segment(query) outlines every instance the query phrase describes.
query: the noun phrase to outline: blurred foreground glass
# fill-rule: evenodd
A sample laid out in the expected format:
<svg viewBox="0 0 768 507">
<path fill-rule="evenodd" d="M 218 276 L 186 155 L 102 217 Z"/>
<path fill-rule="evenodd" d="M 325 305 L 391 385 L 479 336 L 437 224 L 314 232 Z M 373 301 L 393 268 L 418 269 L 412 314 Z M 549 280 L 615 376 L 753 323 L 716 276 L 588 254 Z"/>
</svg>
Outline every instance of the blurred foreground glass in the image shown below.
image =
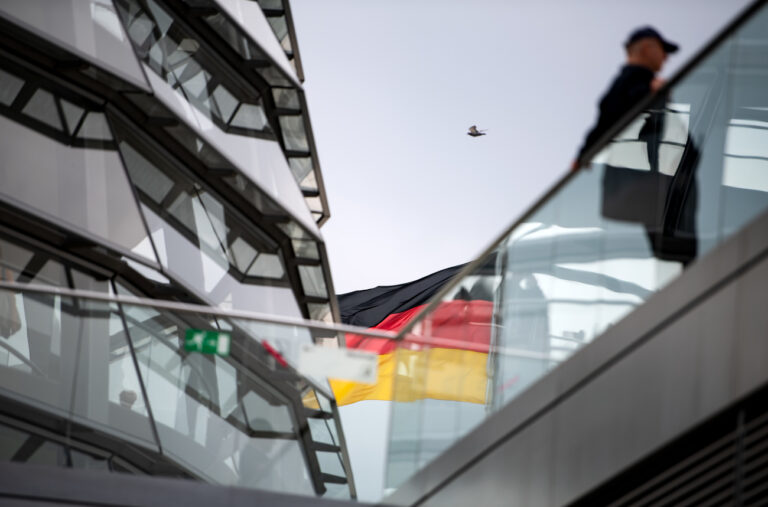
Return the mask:
<svg viewBox="0 0 768 507">
<path fill-rule="evenodd" d="M 402 339 L 397 350 L 386 488 L 396 488 L 487 417 L 505 405 L 575 351 L 594 339 L 677 277 L 694 261 L 768 209 L 768 66 L 763 49 L 768 43 L 768 12 L 764 7 L 638 116 L 592 159 L 588 167 L 573 175 L 513 227 L 475 269 L 450 287 Z"/>
</svg>

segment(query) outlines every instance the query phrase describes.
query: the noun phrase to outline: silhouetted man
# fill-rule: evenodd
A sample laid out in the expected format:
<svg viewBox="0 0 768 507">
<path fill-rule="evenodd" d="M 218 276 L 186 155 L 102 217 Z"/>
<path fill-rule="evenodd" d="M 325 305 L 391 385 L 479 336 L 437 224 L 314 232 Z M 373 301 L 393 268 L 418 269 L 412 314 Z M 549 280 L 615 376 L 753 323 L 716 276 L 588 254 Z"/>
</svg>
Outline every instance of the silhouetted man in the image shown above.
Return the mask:
<svg viewBox="0 0 768 507">
<path fill-rule="evenodd" d="M 678 50 L 678 45 L 666 40 L 653 27 L 642 27 L 631 33 L 625 44 L 627 59 L 625 64 L 599 103 L 599 116 L 596 124 L 588 134 L 576 160 L 572 163 L 572 169 L 577 169 L 583 161 L 582 157 L 619 119 L 648 94 L 656 91 L 663 85 L 663 81 L 655 76 L 661 69 L 668 55 Z"/>
</svg>

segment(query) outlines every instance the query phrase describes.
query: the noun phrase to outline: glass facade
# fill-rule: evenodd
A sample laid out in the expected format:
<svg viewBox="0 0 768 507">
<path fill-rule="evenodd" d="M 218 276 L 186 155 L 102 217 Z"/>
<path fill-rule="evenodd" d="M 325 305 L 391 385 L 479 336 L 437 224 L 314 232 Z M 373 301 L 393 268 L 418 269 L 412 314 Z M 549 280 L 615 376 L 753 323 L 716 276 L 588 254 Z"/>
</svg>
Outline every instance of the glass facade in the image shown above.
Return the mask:
<svg viewBox="0 0 768 507">
<path fill-rule="evenodd" d="M 120 471 L 106 461 L 118 456 L 134 473 L 151 473 L 156 463 L 165 463 L 166 474 L 197 478 L 213 483 L 310 495 L 324 492 L 326 482 L 336 490 L 344 484 L 347 498 L 355 494 L 342 451 L 336 408 L 326 378 L 314 384 L 297 372 L 299 346 L 312 343 L 311 329 L 297 325 L 272 323 L 219 313 L 207 315 L 205 307 L 180 307 L 163 302 L 141 301 L 112 295 L 131 292 L 116 282 L 108 282 L 101 300 L 48 289 L 0 288 L 0 301 L 9 302 L 14 310 L 4 307 L 0 320 L 16 319 L 16 326 L 4 332 L 0 357 L 0 394 L 10 402 L 39 410 L 38 419 L 66 428 L 66 436 L 40 438 L 39 447 L 21 460 L 17 453 L 31 430 L 22 432 L 0 422 L 0 450 L 6 460 Z M 205 354 L 189 349 L 189 332 L 200 329 L 225 332 L 230 346 L 226 355 Z M 15 273 L 19 248 L 3 248 L 11 254 L 3 267 Z M 76 272 L 67 268 L 68 279 Z M 102 435 L 94 442 L 94 431 Z"/>
<path fill-rule="evenodd" d="M 303 91 L 299 83 L 304 81 L 289 2 L 242 0 L 215 0 L 225 11 L 203 15 L 204 21 L 235 53 L 246 68 L 252 69 L 254 80 L 264 82 L 271 90 L 270 97 L 263 97 L 277 120 L 274 128 L 294 175 L 311 210 L 313 219 L 321 225 L 329 218 L 330 214 Z M 261 26 L 262 16 L 250 16 L 251 22 L 243 22 L 248 15 L 258 8 L 269 26 Z M 263 30 L 271 28 L 279 44 L 272 45 L 273 39 L 261 37 Z M 282 59 L 276 56 L 276 52 L 284 55 L 290 67 L 282 65 Z M 198 1 L 194 4 L 211 5 L 214 0 Z"/>
<path fill-rule="evenodd" d="M 763 6 L 650 103 L 591 158 L 585 168 L 569 176 L 497 241 L 486 256 L 473 263 L 399 336 L 386 487 L 394 489 L 482 421 L 517 397 L 522 391 L 684 273 L 686 268 L 768 209 L 768 171 L 765 135 L 768 131 L 768 77 L 765 50 L 768 39 L 768 10 Z M 459 305 L 476 311 L 454 312 L 452 321 L 441 318 L 447 305 Z M 462 334 L 469 324 L 475 335 Z"/>
<path fill-rule="evenodd" d="M 222 484 L 311 495 L 356 496 L 336 408 L 326 378 L 311 379 L 296 370 L 302 345 L 338 346 L 344 340 L 332 327 L 338 313 L 319 224 L 328 217 L 327 205 L 307 202 L 324 195 L 300 83 L 259 4 L 197 0 L 97 0 L 50 2 L 6 1 L 0 8 L 0 284 L 13 284 L 0 290 L 0 401 L 0 450 L 4 460 L 118 472 L 169 475 Z M 232 346 L 228 354 L 209 355 L 187 349 L 187 332 L 193 329 L 225 333 Z M 286 321 L 324 320 L 322 330 Z M 207 305 L 179 311 L 168 309 L 190 304 Z M 277 319 L 274 323 L 242 315 Z"/>
</svg>

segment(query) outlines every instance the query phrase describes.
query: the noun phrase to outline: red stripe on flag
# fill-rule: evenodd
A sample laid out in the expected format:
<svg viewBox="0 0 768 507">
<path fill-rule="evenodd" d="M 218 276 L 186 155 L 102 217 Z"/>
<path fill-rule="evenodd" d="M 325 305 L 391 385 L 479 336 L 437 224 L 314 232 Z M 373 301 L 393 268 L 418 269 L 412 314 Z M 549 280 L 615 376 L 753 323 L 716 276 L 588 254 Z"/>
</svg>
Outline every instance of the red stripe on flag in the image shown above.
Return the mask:
<svg viewBox="0 0 768 507">
<path fill-rule="evenodd" d="M 487 353 L 489 348 L 493 303 L 485 300 L 455 300 L 440 303 L 428 317 L 421 322 L 422 329 L 418 336 L 405 338 L 404 342 L 414 346 L 430 346 L 468 350 Z M 346 338 L 347 347 L 383 354 L 393 352 L 397 343 L 391 340 L 348 334 Z M 389 315 L 378 325 L 370 329 L 398 332 L 420 312 L 427 305 L 421 305 L 405 311 Z"/>
</svg>

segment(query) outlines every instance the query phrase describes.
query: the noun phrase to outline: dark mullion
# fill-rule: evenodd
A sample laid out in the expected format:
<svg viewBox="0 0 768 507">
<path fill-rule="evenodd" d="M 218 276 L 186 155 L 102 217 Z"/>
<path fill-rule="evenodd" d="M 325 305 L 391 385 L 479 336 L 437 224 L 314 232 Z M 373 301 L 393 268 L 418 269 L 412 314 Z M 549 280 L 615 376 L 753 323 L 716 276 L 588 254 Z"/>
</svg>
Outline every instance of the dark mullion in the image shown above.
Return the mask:
<svg viewBox="0 0 768 507">
<path fill-rule="evenodd" d="M 58 95 L 52 94 L 57 113 L 64 132 L 68 135 L 70 132 L 68 124 L 63 113 L 63 109 L 60 102 L 62 98 Z"/>
<path fill-rule="evenodd" d="M 11 110 L 20 114 L 23 108 L 38 88 L 38 83 L 25 78 L 25 82 L 21 89 L 17 94 L 13 102 L 8 106 Z"/>
<path fill-rule="evenodd" d="M 37 435 L 29 435 L 28 437 L 22 445 L 11 458 L 10 461 L 15 462 L 26 462 L 46 441 L 45 439 Z"/>
<path fill-rule="evenodd" d="M 39 272 L 48 261 L 49 257 L 40 252 L 35 252 L 24 268 L 16 279 L 17 283 L 29 283 Z"/>
<path fill-rule="evenodd" d="M 229 119 L 226 123 L 226 124 L 228 128 L 232 128 L 230 125 L 233 119 L 235 118 L 243 103 L 242 101 L 239 101 L 236 107 L 231 114 Z"/>
</svg>

